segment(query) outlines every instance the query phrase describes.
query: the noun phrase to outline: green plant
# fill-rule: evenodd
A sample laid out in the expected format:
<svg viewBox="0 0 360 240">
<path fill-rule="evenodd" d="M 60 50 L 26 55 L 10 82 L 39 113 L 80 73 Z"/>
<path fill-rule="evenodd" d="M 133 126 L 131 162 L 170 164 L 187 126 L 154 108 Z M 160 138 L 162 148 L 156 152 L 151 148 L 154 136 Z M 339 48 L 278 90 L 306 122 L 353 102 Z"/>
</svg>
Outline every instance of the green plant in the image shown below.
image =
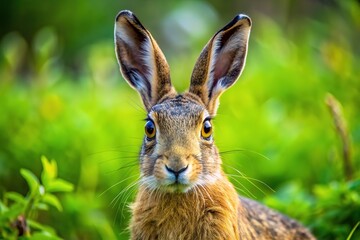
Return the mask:
<svg viewBox="0 0 360 240">
<path fill-rule="evenodd" d="M 279 192 L 266 198 L 265 202 L 269 205 L 302 220 L 306 225 L 311 227 L 315 235 L 320 239 L 355 239 L 359 239 L 360 232 L 356 230 L 359 224 L 360 216 L 360 178 L 353 178 L 353 172 L 355 172 L 352 166 L 351 155 L 351 145 L 352 145 L 345 118 L 342 112 L 342 107 L 339 101 L 333 96 L 328 94 L 326 98 L 326 103 L 329 109 L 335 125 L 336 132 L 340 137 L 342 145 L 342 157 L 343 169 L 343 174 L 341 179 L 334 179 L 327 183 L 316 184 L 311 188 L 311 193 L 307 192 L 302 184 L 293 182 L 288 184 L 281 188 Z"/>
<path fill-rule="evenodd" d="M 49 226 L 41 223 L 36 220 L 40 212 L 38 211 L 49 210 L 50 205 L 59 211 L 62 211 L 62 205 L 55 193 L 64 192 L 70 192 L 74 189 L 72 184 L 62 179 L 57 177 L 57 166 L 56 161 L 52 160 L 50 161 L 44 156 L 41 158 L 43 169 L 41 176 L 41 181 L 29 170 L 21 168 L 20 172 L 22 176 L 26 181 L 29 187 L 28 193 L 24 196 L 16 192 L 5 192 L 2 200 L 0 200 L 0 238 L 11 239 L 16 239 L 18 236 L 22 239 L 60 239 L 54 230 Z"/>
<path fill-rule="evenodd" d="M 351 239 L 358 239 L 360 235 L 360 231 L 356 231 L 356 226 L 360 219 L 360 180 L 346 182 L 334 181 L 329 184 L 316 184 L 312 190 L 312 194 L 307 193 L 301 185 L 297 183 L 290 183 L 283 187 L 275 194 L 266 198 L 265 201 L 268 205 L 278 209 L 283 212 L 302 220 L 306 225 L 310 227 L 316 236 L 320 239 L 344 239 L 351 234 Z"/>
</svg>

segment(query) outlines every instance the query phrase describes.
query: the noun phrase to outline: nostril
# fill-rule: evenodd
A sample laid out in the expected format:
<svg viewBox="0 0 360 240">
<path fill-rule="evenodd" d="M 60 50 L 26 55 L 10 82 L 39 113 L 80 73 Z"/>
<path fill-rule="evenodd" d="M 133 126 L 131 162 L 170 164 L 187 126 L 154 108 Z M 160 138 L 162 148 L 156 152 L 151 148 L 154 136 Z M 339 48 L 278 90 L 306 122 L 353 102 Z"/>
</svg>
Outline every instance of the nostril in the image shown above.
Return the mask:
<svg viewBox="0 0 360 240">
<path fill-rule="evenodd" d="M 188 166 L 188 165 L 185 167 L 178 170 L 175 170 L 171 168 L 166 165 L 165 166 L 166 170 L 169 172 L 174 174 L 177 179 L 179 175 L 180 174 L 185 171 L 187 170 Z"/>
</svg>

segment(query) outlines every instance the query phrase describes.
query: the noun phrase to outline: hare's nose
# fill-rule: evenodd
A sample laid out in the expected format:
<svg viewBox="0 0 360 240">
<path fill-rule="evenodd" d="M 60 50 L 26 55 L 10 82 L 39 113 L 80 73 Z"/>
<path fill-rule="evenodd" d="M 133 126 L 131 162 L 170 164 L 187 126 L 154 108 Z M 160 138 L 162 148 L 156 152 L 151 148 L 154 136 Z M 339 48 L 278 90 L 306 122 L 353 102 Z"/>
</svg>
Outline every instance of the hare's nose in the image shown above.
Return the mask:
<svg viewBox="0 0 360 240">
<path fill-rule="evenodd" d="M 173 169 L 169 167 L 166 165 L 165 166 L 166 170 L 171 173 L 175 175 L 176 180 L 178 179 L 179 175 L 183 172 L 187 170 L 188 166 L 187 164 L 187 166 L 182 168 L 178 170 Z"/>
</svg>

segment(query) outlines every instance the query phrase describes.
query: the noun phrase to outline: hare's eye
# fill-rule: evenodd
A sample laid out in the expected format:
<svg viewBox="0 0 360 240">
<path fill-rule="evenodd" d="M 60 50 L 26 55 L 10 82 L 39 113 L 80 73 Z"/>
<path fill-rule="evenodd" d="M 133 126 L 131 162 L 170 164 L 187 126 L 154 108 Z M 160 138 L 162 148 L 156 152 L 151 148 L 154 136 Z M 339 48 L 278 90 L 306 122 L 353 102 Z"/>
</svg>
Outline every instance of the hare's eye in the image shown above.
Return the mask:
<svg viewBox="0 0 360 240">
<path fill-rule="evenodd" d="M 146 122 L 145 127 L 145 131 L 147 138 L 151 140 L 152 139 L 155 137 L 156 131 L 154 123 L 150 120 Z"/>
<path fill-rule="evenodd" d="M 211 137 L 212 133 L 212 126 L 210 120 L 205 120 L 203 123 L 202 129 L 201 132 L 201 136 L 205 139 L 209 139 Z"/>
</svg>

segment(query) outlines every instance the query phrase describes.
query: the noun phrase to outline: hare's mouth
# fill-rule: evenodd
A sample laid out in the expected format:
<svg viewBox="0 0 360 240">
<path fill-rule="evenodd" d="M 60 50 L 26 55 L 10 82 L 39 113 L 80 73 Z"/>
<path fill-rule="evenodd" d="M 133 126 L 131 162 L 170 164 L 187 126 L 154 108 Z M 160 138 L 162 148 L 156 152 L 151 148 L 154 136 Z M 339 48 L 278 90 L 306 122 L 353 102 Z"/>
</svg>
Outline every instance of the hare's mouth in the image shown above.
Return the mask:
<svg viewBox="0 0 360 240">
<path fill-rule="evenodd" d="M 140 185 L 146 186 L 149 190 L 154 191 L 154 190 L 162 192 L 173 193 L 185 193 L 192 189 L 194 185 L 197 185 L 195 183 L 183 180 L 183 179 L 177 181 L 173 179 L 160 179 L 152 175 L 153 176 L 142 176 L 140 183 Z"/>
<path fill-rule="evenodd" d="M 161 189 L 167 192 L 174 193 L 185 193 L 190 190 L 192 186 L 189 184 L 184 184 L 176 182 L 168 185 L 166 185 L 161 187 Z"/>
</svg>

